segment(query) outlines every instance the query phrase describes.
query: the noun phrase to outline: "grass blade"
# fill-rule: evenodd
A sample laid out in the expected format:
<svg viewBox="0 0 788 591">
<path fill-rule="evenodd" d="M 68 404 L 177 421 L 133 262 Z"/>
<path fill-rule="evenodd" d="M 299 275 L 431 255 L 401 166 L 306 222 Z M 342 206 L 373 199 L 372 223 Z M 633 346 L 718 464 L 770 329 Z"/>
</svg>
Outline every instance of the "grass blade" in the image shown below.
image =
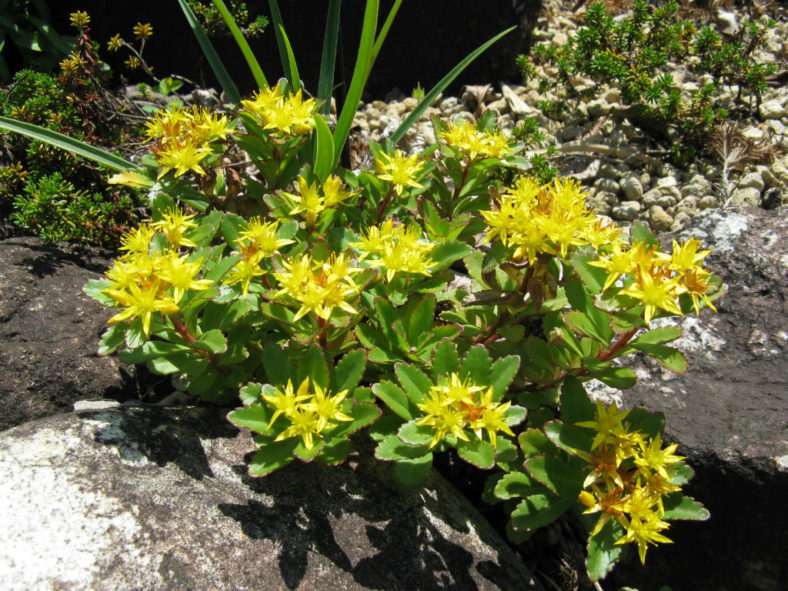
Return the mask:
<svg viewBox="0 0 788 591">
<path fill-rule="evenodd" d="M 296 62 L 289 39 L 283 27 L 279 27 L 285 48 L 288 65 L 287 76 L 290 84 L 291 90 L 294 93 L 301 89 L 300 75 L 299 74 Z"/>
<path fill-rule="evenodd" d="M 318 85 L 317 98 L 323 102 L 319 113 L 326 114 L 330 113 L 331 98 L 333 89 L 339 30 L 341 0 L 330 0 L 328 10 L 323 45 Z"/>
<path fill-rule="evenodd" d="M 284 24 L 278 4 L 277 0 L 268 0 L 276 40 L 282 66 L 284 74 L 290 83 L 291 89 L 295 92 L 300 86 L 300 81 L 295 63 L 295 59 L 287 37 L 285 33 Z"/>
<path fill-rule="evenodd" d="M 482 53 L 493 44 L 517 27 L 513 26 L 503 31 L 477 48 L 467 56 L 430 90 L 416 107 L 412 113 L 407 117 L 390 138 L 393 143 L 399 142 L 413 124 L 418 120 L 421 115 L 440 93 L 444 91 L 456 78 L 460 73 Z"/>
<path fill-rule="evenodd" d="M 396 0 L 389 13 L 380 32 L 377 37 L 373 51 L 373 55 L 372 60 L 373 64 L 377 57 L 390 29 L 402 3 L 402 0 Z M 371 63 L 370 69 L 371 71 L 372 64 Z"/>
<path fill-rule="evenodd" d="M 45 128 L 35 125 L 0 116 L 0 129 L 11 131 L 68 151 L 116 171 L 123 171 L 131 169 L 141 169 L 141 167 L 118 156 L 97 147 Z"/>
<path fill-rule="evenodd" d="M 235 21 L 222 0 L 212 0 L 214 5 L 220 13 L 243 55 L 252 73 L 259 88 L 267 88 L 268 84 L 263 72 L 248 43 L 241 32 Z"/>
<path fill-rule="evenodd" d="M 349 89 L 334 132 L 334 158 L 335 166 L 339 159 L 345 144 L 366 83 L 369 70 L 373 57 L 373 51 L 376 32 L 379 6 L 379 0 L 367 0 L 357 58 Z"/>
<path fill-rule="evenodd" d="M 236 104 L 240 102 L 241 98 L 238 90 L 218 55 L 215 49 L 197 20 L 193 12 L 186 2 L 186 0 L 178 0 L 180 6 L 212 70 L 229 101 Z"/>
<path fill-rule="evenodd" d="M 316 137 L 313 162 L 314 162 L 313 170 L 315 175 L 321 183 L 325 181 L 333 170 L 334 160 L 334 144 L 330 129 L 324 119 L 319 115 L 315 115 L 316 131 L 315 137 Z"/>
</svg>

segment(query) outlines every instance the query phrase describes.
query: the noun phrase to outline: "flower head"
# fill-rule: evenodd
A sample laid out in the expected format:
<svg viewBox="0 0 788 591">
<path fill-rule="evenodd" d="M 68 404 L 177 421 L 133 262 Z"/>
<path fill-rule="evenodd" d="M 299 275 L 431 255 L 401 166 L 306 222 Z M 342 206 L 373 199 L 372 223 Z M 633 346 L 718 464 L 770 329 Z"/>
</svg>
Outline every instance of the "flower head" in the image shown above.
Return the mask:
<svg viewBox="0 0 788 591">
<path fill-rule="evenodd" d="M 415 180 L 424 168 L 424 162 L 419 162 L 417 154 L 409 156 L 397 149 L 392 157 L 382 151 L 380 159 L 375 159 L 378 172 L 378 178 L 389 181 L 393 184 L 397 195 L 401 195 L 406 187 L 411 187 L 424 191 L 424 187 Z"/>
<path fill-rule="evenodd" d="M 151 37 L 153 33 L 153 26 L 149 23 L 141 23 L 137 22 L 132 29 L 133 33 L 137 39 L 147 39 Z"/>
<path fill-rule="evenodd" d="M 70 14 L 69 19 L 71 25 L 77 29 L 82 30 L 86 28 L 89 24 L 91 20 L 90 16 L 84 11 L 77 11 Z"/>
</svg>

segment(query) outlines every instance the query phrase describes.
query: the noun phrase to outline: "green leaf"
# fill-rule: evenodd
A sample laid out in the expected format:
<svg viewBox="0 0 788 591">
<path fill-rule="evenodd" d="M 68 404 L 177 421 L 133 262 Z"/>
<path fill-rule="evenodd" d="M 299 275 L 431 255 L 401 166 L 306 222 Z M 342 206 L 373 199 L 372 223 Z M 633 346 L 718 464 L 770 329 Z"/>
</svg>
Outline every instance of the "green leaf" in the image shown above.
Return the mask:
<svg viewBox="0 0 788 591">
<path fill-rule="evenodd" d="M 530 457 L 541 454 L 554 453 L 557 451 L 555 447 L 540 429 L 530 428 L 520 434 L 517 439 L 521 449 L 526 457 Z"/>
<path fill-rule="evenodd" d="M 482 345 L 477 345 L 470 349 L 463 360 L 460 369 L 460 377 L 462 380 L 469 378 L 474 384 L 482 386 L 491 384 L 491 361 L 487 349 Z"/>
<path fill-rule="evenodd" d="M 214 329 L 227 330 L 234 326 L 238 325 L 240 320 L 251 310 L 251 305 L 248 300 L 244 299 L 220 304 L 211 301 L 203 308 L 201 325 L 204 330 L 210 330 Z"/>
<path fill-rule="evenodd" d="M 575 423 L 583 421 L 593 420 L 595 413 L 595 407 L 589 398 L 581 382 L 569 375 L 564 381 L 561 390 L 561 417 L 567 423 Z"/>
<path fill-rule="evenodd" d="M 280 346 L 277 344 L 268 342 L 264 345 L 263 349 L 262 360 L 268 381 L 275 386 L 285 386 L 288 380 L 292 380 L 293 376 L 293 370 L 289 359 Z M 296 389 L 300 384 L 295 384 Z"/>
<path fill-rule="evenodd" d="M 390 138 L 393 144 L 397 144 L 405 135 L 410 128 L 416 123 L 423 113 L 469 64 L 473 62 L 477 57 L 493 44 L 516 28 L 517 27 L 510 27 L 486 42 L 473 51 L 460 62 L 430 90 L 412 112 L 395 131 Z"/>
<path fill-rule="evenodd" d="M 637 343 L 631 343 L 631 347 L 644 353 L 654 358 L 667 368 L 675 373 L 685 373 L 688 368 L 688 363 L 686 358 L 683 353 L 674 348 L 663 345 L 639 342 Z"/>
<path fill-rule="evenodd" d="M 373 403 L 355 403 L 348 413 L 354 421 L 342 422 L 330 432 L 332 436 L 339 437 L 346 437 L 355 432 L 375 422 L 381 415 L 381 409 Z"/>
<path fill-rule="evenodd" d="M 592 256 L 577 251 L 571 258 L 571 264 L 591 294 L 597 294 L 601 292 L 608 275 L 606 271 L 599 267 L 589 265 L 588 263 L 599 258 Z"/>
<path fill-rule="evenodd" d="M 491 469 L 495 464 L 495 449 L 490 442 L 483 440 L 473 440 L 467 441 L 459 440 L 456 447 L 460 457 L 480 469 Z"/>
<path fill-rule="evenodd" d="M 262 446 L 253 457 L 249 465 L 248 472 L 250 476 L 257 477 L 264 476 L 289 463 L 294 459 L 293 452 L 301 439 L 290 438 L 279 442 L 274 441 L 266 442 Z"/>
<path fill-rule="evenodd" d="M 699 502 L 679 492 L 675 492 L 665 497 L 663 501 L 665 512 L 662 518 L 669 519 L 695 520 L 706 521 L 710 516 L 710 512 Z"/>
<path fill-rule="evenodd" d="M 525 462 L 525 467 L 529 474 L 537 481 L 547 486 L 550 490 L 563 497 L 575 498 L 579 493 L 586 475 L 583 471 L 574 469 L 554 455 L 550 454 L 531 458 Z"/>
<path fill-rule="evenodd" d="M 646 331 L 630 342 L 630 345 L 641 344 L 664 344 L 675 340 L 682 336 L 682 330 L 677 326 L 664 326 Z"/>
<path fill-rule="evenodd" d="M 644 222 L 635 222 L 630 229 L 630 241 L 633 245 L 639 242 L 649 245 L 659 246 L 659 242 L 655 235 Z"/>
<path fill-rule="evenodd" d="M 301 461 L 308 463 L 315 459 L 322 451 L 325 445 L 325 441 L 321 438 L 317 438 L 313 440 L 313 444 L 311 448 L 306 447 L 302 439 L 298 438 L 298 444 L 293 451 L 294 456 L 298 457 Z"/>
<path fill-rule="evenodd" d="M 226 7 L 222 0 L 212 0 L 214 5 L 220 13 L 244 57 L 259 88 L 263 89 L 269 86 L 260 66 L 253 53 L 248 43 L 236 23 L 233 17 Z"/>
<path fill-rule="evenodd" d="M 49 129 L 35 125 L 0 116 L 0 128 L 9 131 L 20 134 L 78 155 L 115 171 L 141 170 L 141 167 L 109 152 L 97 147 Z"/>
<path fill-rule="evenodd" d="M 396 481 L 402 486 L 407 488 L 411 488 L 417 485 L 427 477 L 432 466 L 433 453 L 428 454 L 414 459 L 397 461 L 393 466 L 393 475 Z"/>
<path fill-rule="evenodd" d="M 417 345 L 422 337 L 428 333 L 432 327 L 436 305 L 436 298 L 434 294 L 428 294 L 419 300 L 414 298 L 409 303 L 404 314 L 404 318 L 406 333 L 405 335 L 411 347 Z"/>
<path fill-rule="evenodd" d="M 331 382 L 331 390 L 336 393 L 346 390 L 351 391 L 359 384 L 366 365 L 366 354 L 360 350 L 348 352 L 341 360 L 334 369 Z"/>
<path fill-rule="evenodd" d="M 268 426 L 272 414 L 268 408 L 263 404 L 258 403 L 234 410 L 227 415 L 227 419 L 236 426 L 249 429 L 259 434 L 266 435 L 271 435 L 271 430 Z"/>
<path fill-rule="evenodd" d="M 617 560 L 621 557 L 624 547 L 623 545 L 615 545 L 615 541 L 623 534 L 622 530 L 619 524 L 613 520 L 609 520 L 595 536 L 589 538 L 587 549 L 587 560 L 586 565 L 588 575 L 592 581 L 597 581 L 603 578 L 611 571 Z"/>
<path fill-rule="evenodd" d="M 491 383 L 494 389 L 494 401 L 500 400 L 507 390 L 516 375 L 520 365 L 520 357 L 516 355 L 503 357 L 495 361 L 492 366 L 491 373 L 492 378 Z"/>
<path fill-rule="evenodd" d="M 210 352 L 210 353 L 219 354 L 224 353 L 227 349 L 227 341 L 223 333 L 219 330 L 214 329 L 203 333 L 192 345 L 192 347 L 198 349 Z"/>
<path fill-rule="evenodd" d="M 326 180 L 333 170 L 334 162 L 334 148 L 333 137 L 327 124 L 323 118 L 318 114 L 314 114 L 316 136 L 313 172 L 321 184 Z"/>
<path fill-rule="evenodd" d="M 522 498 L 545 491 L 543 485 L 536 482 L 523 472 L 517 471 L 505 474 L 496 484 L 493 493 L 496 498 L 500 500 L 506 500 L 517 497 Z"/>
<path fill-rule="evenodd" d="M 241 217 L 236 214 L 226 212 L 221 221 L 221 230 L 226 243 L 234 246 L 241 232 L 247 230 L 247 222 Z"/>
<path fill-rule="evenodd" d="M 397 434 L 400 440 L 407 444 L 420 446 L 427 445 L 432 441 L 434 434 L 434 429 L 428 425 L 417 425 L 415 419 L 407 422 L 400 427 Z"/>
<path fill-rule="evenodd" d="M 323 101 L 319 112 L 323 114 L 329 114 L 334 83 L 334 76 L 339 33 L 341 0 L 329 0 L 321 59 L 317 96 L 318 100 Z M 333 138 L 332 140 L 332 156 L 333 154 Z"/>
<path fill-rule="evenodd" d="M 323 449 L 317 459 L 321 463 L 329 465 L 338 465 L 345 461 L 349 453 L 350 449 L 349 439 L 344 438 L 331 438 L 333 439 L 326 440 Z"/>
<path fill-rule="evenodd" d="M 379 398 L 395 413 L 404 419 L 409 420 L 413 418 L 412 412 L 415 408 L 404 391 L 392 382 L 388 381 L 384 381 L 375 384 L 372 388 L 373 393 Z"/>
<path fill-rule="evenodd" d="M 125 341 L 126 324 L 116 324 L 110 326 L 104 333 L 99 343 L 98 350 L 98 355 L 109 355 L 123 345 Z"/>
<path fill-rule="evenodd" d="M 442 340 L 436 347 L 433 354 L 432 369 L 433 382 L 437 382 L 439 376 L 447 376 L 452 373 L 457 373 L 459 370 L 459 360 L 455 344 L 448 340 Z"/>
<path fill-rule="evenodd" d="M 473 250 L 469 245 L 462 242 L 452 242 L 440 242 L 430 253 L 430 257 L 435 263 L 438 270 L 447 268 L 451 263 L 464 257 L 471 253 Z"/>
<path fill-rule="evenodd" d="M 239 390 L 239 396 L 244 406 L 248 406 L 260 402 L 263 388 L 261 384 L 257 383 L 248 383 Z"/>
<path fill-rule="evenodd" d="M 632 387 L 637 381 L 637 377 L 631 369 L 623 367 L 618 367 L 616 368 L 612 368 L 602 373 L 598 373 L 594 374 L 594 377 L 611 387 L 619 389 L 626 389 Z"/>
<path fill-rule="evenodd" d="M 344 103 L 338 118 L 334 133 L 334 165 L 336 166 L 345 144 L 366 83 L 369 70 L 373 61 L 373 50 L 378 19 L 379 0 L 367 0 L 365 7 L 361 36 L 356 62 L 351 80 Z"/>
<path fill-rule="evenodd" d="M 416 446 L 405 444 L 398 438 L 396 434 L 391 434 L 381 440 L 375 450 L 374 454 L 377 459 L 385 461 L 397 461 L 407 459 L 413 460 L 421 458 L 426 455 L 431 453 L 427 446 Z"/>
<path fill-rule="evenodd" d="M 570 303 L 575 310 L 566 314 L 567 318 L 571 316 L 575 321 L 579 323 L 578 327 L 583 334 L 596 339 L 605 344 L 609 344 L 613 336 L 613 331 L 610 326 L 611 322 L 610 315 L 596 308 L 592 298 L 586 291 L 582 282 L 576 279 L 568 282 L 565 287 L 565 293 Z"/>
<path fill-rule="evenodd" d="M 689 466 L 683 462 L 678 462 L 671 467 L 668 471 L 670 476 L 670 482 L 675 485 L 682 486 L 688 483 L 694 476 L 694 470 Z"/>
<path fill-rule="evenodd" d="M 142 319 L 138 317 L 128 324 L 125 335 L 125 343 L 127 348 L 133 350 L 138 348 L 148 341 L 148 337 L 144 333 L 143 328 Z M 123 352 L 121 355 L 121 360 L 123 360 Z"/>
<path fill-rule="evenodd" d="M 282 53 L 282 47 L 284 47 L 284 60 L 286 64 L 285 70 L 292 92 L 298 92 L 301 88 L 300 76 L 298 71 L 297 64 L 289 39 L 282 24 L 275 27 L 275 32 L 278 32 L 277 41 L 281 39 L 280 52 L 280 56 Z"/>
<path fill-rule="evenodd" d="M 241 99 L 240 94 L 212 44 L 208 38 L 186 0 L 177 0 L 180 6 L 192 31 L 194 34 L 212 70 L 229 101 L 236 104 L 240 103 Z"/>
<path fill-rule="evenodd" d="M 309 377 L 311 383 L 316 384 L 325 389 L 329 384 L 329 370 L 323 353 L 320 347 L 315 346 L 308 349 L 298 365 L 296 372 L 296 387 L 303 382 L 305 378 Z"/>
<path fill-rule="evenodd" d="M 551 421 L 544 425 L 543 430 L 550 441 L 556 446 L 571 454 L 577 451 L 588 453 L 590 452 L 592 441 L 592 434 L 590 430 L 585 429 L 557 421 Z"/>
<path fill-rule="evenodd" d="M 511 515 L 511 527 L 516 531 L 532 530 L 542 527 L 551 523 L 569 509 L 575 501 L 574 498 L 557 498 L 551 494 L 535 494 L 529 496 L 519 503 Z"/>
<path fill-rule="evenodd" d="M 407 394 L 411 401 L 415 404 L 421 403 L 433 385 L 429 377 L 416 367 L 403 363 L 397 363 L 395 366 L 395 373 L 401 386 Z"/>
</svg>

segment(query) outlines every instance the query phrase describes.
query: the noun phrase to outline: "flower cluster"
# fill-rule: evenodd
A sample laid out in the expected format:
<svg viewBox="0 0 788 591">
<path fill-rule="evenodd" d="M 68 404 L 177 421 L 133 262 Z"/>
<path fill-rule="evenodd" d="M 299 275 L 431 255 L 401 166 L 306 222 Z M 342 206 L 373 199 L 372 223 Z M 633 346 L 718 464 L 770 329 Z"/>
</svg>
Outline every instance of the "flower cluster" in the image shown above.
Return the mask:
<svg viewBox="0 0 788 591">
<path fill-rule="evenodd" d="M 268 427 L 272 427 L 280 416 L 289 421 L 289 426 L 279 433 L 274 441 L 280 441 L 295 437 L 300 437 L 306 450 L 311 450 L 314 446 L 316 437 L 320 438 L 322 433 L 337 426 L 336 422 L 352 421 L 352 418 L 343 412 L 342 405 L 349 391 L 344 390 L 332 396 L 315 382 L 311 384 L 315 391 L 310 393 L 310 378 L 306 377 L 301 383 L 296 392 L 290 379 L 283 391 L 278 389 L 275 394 L 264 394 L 263 399 L 276 410 L 270 420 Z"/>
<path fill-rule="evenodd" d="M 242 231 L 235 242 L 241 257 L 232 268 L 229 274 L 222 283 L 226 285 L 241 284 L 244 297 L 248 294 L 250 283 L 256 277 L 264 275 L 267 271 L 260 266 L 262 262 L 277 253 L 281 247 L 293 243 L 291 239 L 281 239 L 277 237 L 278 221 L 264 222 L 258 217 L 254 217 L 249 220 L 246 230 Z"/>
<path fill-rule="evenodd" d="M 401 196 L 404 190 L 408 187 L 424 190 L 423 186 L 415 180 L 422 172 L 424 168 L 424 162 L 419 162 L 418 155 L 414 154 L 409 156 L 397 149 L 392 157 L 382 151 L 380 157 L 375 159 L 379 179 L 391 182 L 398 196 Z"/>
<path fill-rule="evenodd" d="M 424 402 L 416 405 L 426 415 L 417 422 L 418 425 L 430 425 L 435 431 L 429 447 L 434 447 L 448 435 L 452 435 L 464 441 L 470 441 L 466 429 L 470 429 L 480 441 L 484 430 L 487 433 L 490 443 L 496 445 L 496 433 L 501 432 L 514 436 L 505 417 L 512 402 L 493 402 L 494 391 L 492 387 L 485 387 L 472 384 L 469 379 L 462 381 L 457 373 L 451 373 L 446 384 L 432 387 Z"/>
<path fill-rule="evenodd" d="M 282 287 L 273 297 L 285 295 L 299 303 L 300 307 L 294 318 L 294 322 L 309 313 L 313 313 L 322 320 L 328 320 L 335 308 L 339 308 L 351 314 L 356 314 L 357 310 L 346 300 L 357 295 L 359 289 L 352 279 L 352 275 L 359 271 L 344 254 L 332 254 L 325 262 L 314 261 L 310 255 L 302 253 L 291 259 L 283 261 L 284 271 L 273 274 Z"/>
<path fill-rule="evenodd" d="M 434 249 L 435 244 L 420 240 L 420 230 L 415 226 L 395 226 L 390 218 L 380 226 L 372 226 L 367 229 L 366 236 L 359 242 L 350 243 L 354 247 L 364 252 L 362 256 L 370 267 L 381 267 L 385 269 L 387 280 L 391 281 L 397 272 L 402 272 L 430 276 L 433 264 L 429 257 L 430 252 Z M 370 259 L 373 256 L 381 258 Z"/>
<path fill-rule="evenodd" d="M 700 241 L 691 238 L 682 245 L 673 240 L 673 253 L 669 255 L 660 251 L 657 245 L 637 242 L 628 250 L 619 243 L 612 244 L 608 255 L 588 264 L 605 269 L 609 273 L 603 289 L 608 290 L 622 275 L 632 276 L 632 281 L 619 293 L 633 297 L 643 302 L 645 308 L 644 315 L 645 321 L 648 325 L 658 309 L 673 314 L 681 315 L 682 311 L 679 305 L 679 297 L 683 294 L 689 294 L 697 315 L 699 313 L 701 300 L 707 306 L 716 311 L 707 294 L 710 286 L 711 274 L 703 268 L 702 261 L 711 251 L 699 251 Z"/>
<path fill-rule="evenodd" d="M 257 91 L 252 100 L 243 100 L 242 104 L 248 113 L 252 115 L 261 122 L 263 128 L 279 136 L 302 136 L 311 132 L 315 125 L 313 117 L 319 107 L 314 99 L 303 100 L 301 90 L 293 94 L 284 95 L 280 85 Z"/>
<path fill-rule="evenodd" d="M 155 154 L 161 168 L 159 179 L 170 170 L 175 169 L 175 176 L 179 176 L 190 170 L 199 174 L 206 174 L 200 163 L 212 154 L 212 142 L 225 140 L 234 127 L 225 115 L 220 115 L 196 106 L 189 110 L 173 104 L 168 110 L 158 112 L 146 125 L 146 136 L 155 143 L 150 150 Z"/>
<path fill-rule="evenodd" d="M 209 279 L 197 279 L 202 267 L 202 259 L 190 259 L 189 254 L 181 254 L 180 247 L 194 245 L 184 234 L 195 225 L 192 219 L 176 209 L 171 209 L 157 222 L 143 224 L 123 237 L 121 249 L 127 252 L 115 261 L 113 267 L 107 271 L 106 277 L 112 283 L 102 291 L 115 301 L 116 305 L 125 309 L 109 319 L 109 323 L 122 322 L 141 318 L 144 335 L 149 336 L 153 314 L 157 312 L 165 316 L 179 313 L 178 304 L 187 290 L 201 291 L 209 288 L 213 284 Z M 166 237 L 168 245 L 164 248 L 157 249 L 153 247 L 153 237 L 160 232 Z"/>
<path fill-rule="evenodd" d="M 353 192 L 347 190 L 338 176 L 330 175 L 321 185 L 316 181 L 311 183 L 299 175 L 297 180 L 298 194 L 286 193 L 283 194 L 297 204 L 290 212 L 290 216 L 300 212 L 309 226 L 314 226 L 318 217 L 322 212 L 346 201 L 353 196 Z"/>
<path fill-rule="evenodd" d="M 612 519 L 619 523 L 626 533 L 617 540 L 616 544 L 637 543 L 641 562 L 645 561 L 648 544 L 672 543 L 662 532 L 670 526 L 663 518 L 664 513 L 663 498 L 669 494 L 680 490 L 680 486 L 673 484 L 670 469 L 685 458 L 675 455 L 676 443 L 663 448 L 661 436 L 646 438 L 625 422 L 630 411 L 620 412 L 615 403 L 606 409 L 602 403 L 598 401 L 594 420 L 578 422 L 578 426 L 593 429 L 595 433 L 590 453 L 587 457 L 591 470 L 583 485 L 584 489 L 580 494 L 580 500 L 587 508 L 586 513 L 602 513 L 590 535 L 595 535 Z"/>
<path fill-rule="evenodd" d="M 585 194 L 581 191 L 579 183 L 573 179 L 556 179 L 552 184 L 542 185 L 527 177 L 521 177 L 514 186 L 501 196 L 497 210 L 481 212 L 489 228 L 486 237 L 487 241 L 497 237 L 504 245 L 515 249 L 513 258 L 521 260 L 527 258 L 530 264 L 534 264 L 540 254 L 567 256 L 568 248 L 615 241 L 621 230 L 612 224 L 606 224 L 585 205 Z"/>
<path fill-rule="evenodd" d="M 501 158 L 516 151 L 509 138 L 500 130 L 490 131 L 483 131 L 478 129 L 470 122 L 464 120 L 451 124 L 446 131 L 440 134 L 440 138 L 449 146 L 458 150 L 468 157 L 472 161 L 481 158 Z"/>
</svg>

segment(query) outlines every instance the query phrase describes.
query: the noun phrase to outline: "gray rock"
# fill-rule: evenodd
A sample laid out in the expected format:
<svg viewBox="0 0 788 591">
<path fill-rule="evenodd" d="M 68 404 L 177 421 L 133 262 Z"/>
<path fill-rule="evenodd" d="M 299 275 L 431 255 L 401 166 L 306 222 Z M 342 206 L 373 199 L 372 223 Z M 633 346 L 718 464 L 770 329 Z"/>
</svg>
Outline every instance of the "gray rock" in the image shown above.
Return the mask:
<svg viewBox="0 0 788 591">
<path fill-rule="evenodd" d="M 762 175 L 758 172 L 754 171 L 746 174 L 739 180 L 738 185 L 739 189 L 748 188 L 756 188 L 759 192 L 764 190 L 764 181 Z"/>
<path fill-rule="evenodd" d="M 139 385 L 137 372 L 134 367 L 124 366 L 114 357 L 101 357 L 96 354 L 100 337 L 107 328 L 106 322 L 114 313 L 83 293 L 82 288 L 87 281 L 100 278 L 111 262 L 108 252 L 79 250 L 67 244 L 45 245 L 38 238 L 20 237 L 0 241 L 0 430 L 31 420 L 70 410 L 77 399 L 121 398 L 128 399 L 136 396 Z"/>
<path fill-rule="evenodd" d="M 384 475 L 388 468 L 367 456 L 352 456 L 349 464 L 333 467 L 295 462 L 260 480 L 247 477 L 243 461 L 255 448 L 250 436 L 233 428 L 218 411 L 205 408 L 177 409 L 122 407 L 117 409 L 56 416 L 0 433 L 0 484 L 4 496 L 0 511 L 4 531 L 0 543 L 0 588 L 9 591 L 60 589 L 118 590 L 123 589 L 211 591 L 251 589 L 404 589 L 542 589 L 516 555 L 466 499 L 436 473 L 429 476 L 425 485 L 412 492 L 400 492 Z"/>
<path fill-rule="evenodd" d="M 788 116 L 788 109 L 785 104 L 775 100 L 763 101 L 760 106 L 760 113 L 761 119 L 767 120 L 770 119 L 774 119 L 778 120 Z"/>
<path fill-rule="evenodd" d="M 503 83 L 501 87 L 503 96 L 507 103 L 510 111 L 517 116 L 528 116 L 534 113 L 535 109 L 528 105 L 512 88 Z"/>
<path fill-rule="evenodd" d="M 682 197 L 687 198 L 685 197 L 696 196 L 694 197 L 700 196 L 706 193 L 708 189 L 701 185 L 693 183 L 689 183 L 680 187 L 680 193 Z"/>
<path fill-rule="evenodd" d="M 733 191 L 729 201 L 729 205 L 738 206 L 746 205 L 759 206 L 761 203 L 761 191 L 755 188 L 749 187 L 751 188 L 740 188 Z"/>
<path fill-rule="evenodd" d="M 606 100 L 602 99 L 596 99 L 587 103 L 587 108 L 589 116 L 594 117 L 600 117 L 606 115 L 611 111 L 612 107 Z"/>
<path fill-rule="evenodd" d="M 698 202 L 698 206 L 702 209 L 706 209 L 718 207 L 719 203 L 718 198 L 712 195 L 704 195 Z"/>
<path fill-rule="evenodd" d="M 620 184 L 621 189 L 628 200 L 633 201 L 641 201 L 644 195 L 643 186 L 638 176 L 634 173 L 630 173 L 621 178 Z"/>
<path fill-rule="evenodd" d="M 621 203 L 613 207 L 610 216 L 617 220 L 630 221 L 634 221 L 638 216 L 641 210 L 641 203 L 637 201 L 622 201 Z"/>
<path fill-rule="evenodd" d="M 598 178 L 594 183 L 594 187 L 598 190 L 607 192 L 612 194 L 616 194 L 620 191 L 620 186 L 618 182 L 610 178 Z"/>
<path fill-rule="evenodd" d="M 656 231 L 667 231 L 672 227 L 673 219 L 660 205 L 653 205 L 649 210 L 649 221 L 652 228 Z"/>
<path fill-rule="evenodd" d="M 611 216 L 614 206 L 617 206 L 618 202 L 616 195 L 602 191 L 595 193 L 587 199 L 588 204 L 597 214 Z"/>
<path fill-rule="evenodd" d="M 685 211 L 678 211 L 674 217 L 673 223 L 671 227 L 671 231 L 679 231 L 687 227 L 691 219 L 691 215 Z"/>
</svg>

